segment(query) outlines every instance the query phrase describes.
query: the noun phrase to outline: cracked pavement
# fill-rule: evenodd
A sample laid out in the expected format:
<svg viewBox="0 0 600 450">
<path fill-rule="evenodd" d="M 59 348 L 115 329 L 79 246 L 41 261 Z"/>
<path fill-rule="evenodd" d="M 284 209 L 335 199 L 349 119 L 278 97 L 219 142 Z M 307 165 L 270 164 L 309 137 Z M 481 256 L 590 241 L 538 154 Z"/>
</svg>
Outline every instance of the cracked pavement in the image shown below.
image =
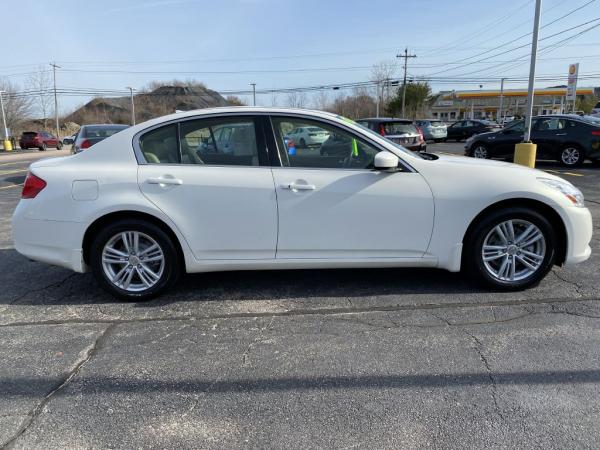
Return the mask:
<svg viewBox="0 0 600 450">
<path fill-rule="evenodd" d="M 324 448 L 453 448 L 480 447 L 593 448 L 600 440 L 600 277 L 599 273 L 600 169 L 588 166 L 570 171 L 584 176 L 564 176 L 583 190 L 595 220 L 592 258 L 582 265 L 554 269 L 538 287 L 524 292 L 494 293 L 474 287 L 458 275 L 435 270 L 352 270 L 213 273 L 187 276 L 173 292 L 148 303 L 120 303 L 100 291 L 89 274 L 82 275 L 28 260 L 14 252 L 10 238 L 10 216 L 21 192 L 18 187 L 0 190 L 0 400 L 0 448 Z M 2 177 L 0 169 L 0 188 L 23 182 L 13 175 Z M 22 158 L 1 168 L 11 171 L 27 166 Z M 444 151 L 460 151 L 459 144 L 443 144 Z M 541 163 L 540 168 L 561 171 L 557 166 Z"/>
</svg>

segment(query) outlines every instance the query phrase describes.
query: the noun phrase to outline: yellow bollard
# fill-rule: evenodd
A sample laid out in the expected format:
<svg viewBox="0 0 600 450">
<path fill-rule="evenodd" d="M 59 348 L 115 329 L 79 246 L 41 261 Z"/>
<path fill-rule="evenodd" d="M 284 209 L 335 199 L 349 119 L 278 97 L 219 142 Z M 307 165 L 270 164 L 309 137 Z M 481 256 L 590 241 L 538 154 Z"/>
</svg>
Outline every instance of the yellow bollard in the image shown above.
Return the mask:
<svg viewBox="0 0 600 450">
<path fill-rule="evenodd" d="M 518 143 L 515 147 L 514 163 L 534 168 L 535 166 L 536 157 L 537 145 L 533 143 Z"/>
<path fill-rule="evenodd" d="M 9 139 L 5 139 L 3 142 L 3 146 L 5 151 L 11 151 L 13 150 L 12 143 Z"/>
</svg>

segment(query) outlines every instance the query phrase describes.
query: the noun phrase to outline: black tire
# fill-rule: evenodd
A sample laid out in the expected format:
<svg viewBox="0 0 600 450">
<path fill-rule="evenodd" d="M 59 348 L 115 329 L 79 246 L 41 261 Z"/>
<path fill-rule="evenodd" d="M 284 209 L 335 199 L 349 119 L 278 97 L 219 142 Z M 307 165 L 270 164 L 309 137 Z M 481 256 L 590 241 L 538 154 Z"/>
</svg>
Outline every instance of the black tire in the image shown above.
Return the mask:
<svg viewBox="0 0 600 450">
<path fill-rule="evenodd" d="M 438 143 L 445 142 L 445 139 L 434 139 L 434 143 Z"/>
<path fill-rule="evenodd" d="M 532 209 L 521 207 L 514 207 L 493 212 L 479 222 L 465 238 L 462 267 L 464 272 L 478 283 L 490 288 L 502 291 L 516 291 L 537 285 L 547 274 L 554 264 L 556 257 L 557 240 L 555 231 L 550 223 L 543 215 Z M 522 220 L 533 224 L 541 231 L 545 241 L 545 255 L 538 269 L 522 280 L 514 281 L 505 281 L 493 276 L 488 270 L 483 259 L 482 250 L 486 236 L 498 225 L 508 220 Z"/>
<path fill-rule="evenodd" d="M 305 148 L 307 147 L 306 140 L 305 142 L 304 138 L 301 138 L 299 142 L 301 148 Z"/>
<path fill-rule="evenodd" d="M 60 140 L 57 144 L 57 150 L 61 150 L 63 147 L 62 141 L 61 143 Z"/>
<path fill-rule="evenodd" d="M 41 151 L 45 151 L 47 150 L 47 146 L 46 143 L 44 143 L 38 148 L 40 152 Z"/>
<path fill-rule="evenodd" d="M 580 166 L 584 163 L 585 159 L 585 154 L 579 146 L 570 144 L 563 147 L 560 151 L 558 155 L 558 160 L 563 166 L 568 167 L 576 167 Z"/>
<path fill-rule="evenodd" d="M 488 147 L 483 144 L 479 143 L 476 143 L 471 145 L 471 149 L 469 153 L 469 156 L 476 158 L 485 159 L 489 159 L 490 157 L 489 151 Z"/>
<path fill-rule="evenodd" d="M 130 220 L 120 220 L 100 230 L 93 240 L 90 249 L 90 263 L 94 276 L 101 287 L 112 295 L 123 300 L 132 301 L 145 301 L 157 296 L 164 292 L 173 286 L 179 278 L 182 268 L 182 264 L 174 243 L 167 233 L 154 224 L 141 220 L 134 219 Z M 140 232 L 150 237 L 159 245 L 164 257 L 164 267 L 159 279 L 155 284 L 145 290 L 134 292 L 126 290 L 113 284 L 106 274 L 102 262 L 102 256 L 105 245 L 116 235 L 126 231 L 135 231 Z"/>
</svg>

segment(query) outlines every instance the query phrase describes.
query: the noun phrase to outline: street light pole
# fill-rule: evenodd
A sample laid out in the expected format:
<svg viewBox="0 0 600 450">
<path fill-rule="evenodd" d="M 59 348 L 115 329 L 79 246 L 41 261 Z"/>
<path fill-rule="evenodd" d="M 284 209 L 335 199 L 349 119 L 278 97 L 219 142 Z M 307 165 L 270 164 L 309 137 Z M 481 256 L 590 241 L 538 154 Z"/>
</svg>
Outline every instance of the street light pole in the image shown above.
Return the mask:
<svg viewBox="0 0 600 450">
<path fill-rule="evenodd" d="M 256 106 L 256 83 L 250 83 L 252 87 L 253 91 L 253 106 Z"/>
<path fill-rule="evenodd" d="M 58 108 L 57 99 L 56 78 L 56 69 L 61 67 L 53 63 L 49 63 L 51 64 L 49 65 L 53 67 L 53 74 L 54 94 L 55 114 L 56 136 L 57 138 L 61 137 L 59 135 L 60 128 L 59 130 L 59 119 Z"/>
<path fill-rule="evenodd" d="M 3 100 L 3 94 L 7 92 L 1 89 L 0 94 L 0 108 L 2 112 L 3 125 L 4 129 L 4 139 L 7 140 L 8 138 L 8 132 L 4 107 Z"/>
<path fill-rule="evenodd" d="M 534 25 L 531 51 L 530 68 L 528 90 L 526 113 L 525 122 L 524 142 L 530 142 L 532 117 L 533 112 L 534 92 L 535 73 L 537 56 L 537 51 L 539 28 L 541 12 L 542 0 L 536 0 Z"/>
<path fill-rule="evenodd" d="M 134 88 L 127 86 L 129 87 L 125 87 L 130 90 L 131 113 L 131 120 L 132 126 L 136 124 L 135 115 L 135 109 L 134 98 L 133 94 Z"/>
<path fill-rule="evenodd" d="M 499 106 L 497 115 L 497 119 L 498 123 L 502 125 L 502 119 L 503 105 L 504 85 L 505 78 L 501 78 L 501 84 L 500 93 Z"/>
</svg>

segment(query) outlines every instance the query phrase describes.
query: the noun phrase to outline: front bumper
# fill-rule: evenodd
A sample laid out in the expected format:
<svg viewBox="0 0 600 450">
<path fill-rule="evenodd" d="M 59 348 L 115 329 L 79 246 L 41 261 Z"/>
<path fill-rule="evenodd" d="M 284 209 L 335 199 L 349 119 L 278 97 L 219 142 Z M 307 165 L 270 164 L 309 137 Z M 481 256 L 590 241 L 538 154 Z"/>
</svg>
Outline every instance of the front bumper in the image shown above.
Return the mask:
<svg viewBox="0 0 600 450">
<path fill-rule="evenodd" d="M 12 222 L 12 232 L 15 250 L 30 259 L 70 269 L 74 271 L 83 273 L 87 270 L 83 258 L 82 245 L 85 229 L 82 223 L 62 221 L 39 220 L 26 218 L 24 213 L 27 200 L 22 200 L 18 205 L 13 215 Z"/>
<path fill-rule="evenodd" d="M 565 210 L 566 214 L 563 218 L 567 233 L 567 249 L 565 261 L 565 265 L 575 264 L 587 260 L 591 254 L 591 249 L 590 245 L 593 229 L 591 212 L 586 208 L 571 207 Z"/>
</svg>

